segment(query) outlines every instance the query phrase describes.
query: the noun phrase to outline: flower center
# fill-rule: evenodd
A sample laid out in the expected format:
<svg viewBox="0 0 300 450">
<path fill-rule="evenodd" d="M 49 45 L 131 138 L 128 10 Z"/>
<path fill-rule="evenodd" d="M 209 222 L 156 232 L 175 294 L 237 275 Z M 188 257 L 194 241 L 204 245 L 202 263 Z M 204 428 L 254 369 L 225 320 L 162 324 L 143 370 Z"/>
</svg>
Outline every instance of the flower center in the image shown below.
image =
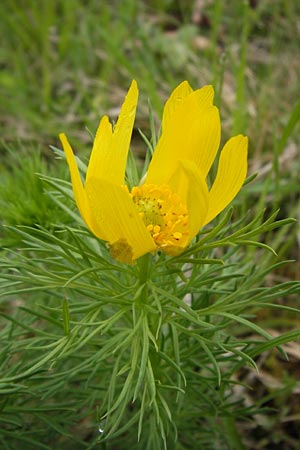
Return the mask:
<svg viewBox="0 0 300 450">
<path fill-rule="evenodd" d="M 144 185 L 132 188 L 131 195 L 134 202 L 146 226 L 157 246 L 163 249 L 167 254 L 174 255 L 179 253 L 187 246 L 189 233 L 187 208 L 178 195 L 172 192 L 168 186 L 159 186 L 151 184 Z"/>
</svg>

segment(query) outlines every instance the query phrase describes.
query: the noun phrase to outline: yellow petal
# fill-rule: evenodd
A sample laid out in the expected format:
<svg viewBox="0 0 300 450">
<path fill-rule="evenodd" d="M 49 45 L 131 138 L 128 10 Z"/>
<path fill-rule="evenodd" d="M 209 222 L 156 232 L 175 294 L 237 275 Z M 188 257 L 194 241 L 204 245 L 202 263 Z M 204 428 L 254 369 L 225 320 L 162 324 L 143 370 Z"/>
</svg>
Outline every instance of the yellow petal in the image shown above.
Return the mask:
<svg viewBox="0 0 300 450">
<path fill-rule="evenodd" d="M 214 94 L 214 90 L 212 85 L 206 85 L 201 88 L 194 91 L 195 100 L 202 109 L 206 109 L 205 108 L 213 105 Z"/>
<path fill-rule="evenodd" d="M 179 84 L 180 85 L 176 87 L 171 94 L 164 107 L 162 123 L 162 129 L 164 130 L 167 126 L 174 112 L 177 108 L 184 100 L 187 96 L 193 92 L 193 90 L 187 81 L 183 81 L 183 82 Z"/>
<path fill-rule="evenodd" d="M 187 206 L 189 221 L 189 242 L 197 234 L 202 226 L 203 226 L 208 209 L 208 188 L 205 180 L 202 174 L 197 167 L 194 162 L 186 160 L 181 160 L 168 183 L 171 189 L 179 195 L 181 199 Z"/>
<path fill-rule="evenodd" d="M 147 253 L 155 250 L 156 246 L 154 242 L 146 228 L 142 219 L 139 215 L 137 209 L 129 195 L 122 187 L 96 178 L 89 178 L 86 183 L 86 191 L 89 204 L 95 223 L 95 234 L 101 239 L 107 240 L 113 246 L 115 253 L 112 255 L 117 259 L 124 261 L 129 254 L 133 260 Z M 105 234 L 105 238 L 102 238 L 103 234 Z"/>
<path fill-rule="evenodd" d="M 193 97 L 196 91 L 187 97 L 172 115 L 166 130 L 163 130 L 162 135 L 155 150 L 152 160 L 149 166 L 146 182 L 156 184 L 164 184 L 176 168 L 179 160 L 186 159 L 194 162 L 205 178 L 215 158 L 220 142 L 220 121 L 218 109 L 213 106 L 208 106 L 202 107 L 200 102 L 190 101 Z"/>
<path fill-rule="evenodd" d="M 205 224 L 209 223 L 216 216 L 230 203 L 240 190 L 247 174 L 247 160 L 248 138 L 242 135 L 238 135 L 228 140 L 221 153 L 218 168 L 217 175 L 209 194 L 209 207 L 207 215 L 205 219 Z"/>
<path fill-rule="evenodd" d="M 122 106 L 118 120 L 113 131 L 107 115 L 103 117 L 98 128 L 94 142 L 87 172 L 87 180 L 94 177 L 109 181 L 120 185 L 124 183 L 124 178 L 128 153 L 135 115 L 138 97 L 138 89 L 135 80 L 133 80 L 129 90 Z"/>
<path fill-rule="evenodd" d="M 83 186 L 78 168 L 74 154 L 72 149 L 65 134 L 61 133 L 59 136 L 61 142 L 65 153 L 70 172 L 73 190 L 74 196 L 79 210 L 82 217 L 90 228 L 92 227 L 89 209 L 85 192 Z"/>
<path fill-rule="evenodd" d="M 165 105 L 163 113 L 162 126 L 162 130 L 164 131 L 170 122 L 173 115 L 177 110 L 181 115 L 180 107 L 184 107 L 184 103 L 195 104 L 195 106 L 204 109 L 210 106 L 212 106 L 213 102 L 214 91 L 211 85 L 204 86 L 203 88 L 193 91 L 193 90 L 187 81 L 184 81 L 176 87 L 171 94 Z"/>
</svg>

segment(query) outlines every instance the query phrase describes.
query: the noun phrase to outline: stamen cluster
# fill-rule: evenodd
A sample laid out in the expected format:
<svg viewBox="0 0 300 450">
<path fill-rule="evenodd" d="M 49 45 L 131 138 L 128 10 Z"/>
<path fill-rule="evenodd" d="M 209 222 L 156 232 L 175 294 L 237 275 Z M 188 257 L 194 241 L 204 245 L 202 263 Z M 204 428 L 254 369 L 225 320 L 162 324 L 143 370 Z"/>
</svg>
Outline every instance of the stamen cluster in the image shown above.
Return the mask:
<svg viewBox="0 0 300 450">
<path fill-rule="evenodd" d="M 168 253 L 175 254 L 178 247 L 186 247 L 189 233 L 188 220 L 188 215 L 186 205 L 184 205 L 181 199 L 177 194 L 172 192 L 169 187 L 164 185 L 160 186 L 150 184 L 146 184 L 141 186 L 133 188 L 130 194 L 148 230 L 158 247 L 165 249 L 169 249 Z"/>
</svg>

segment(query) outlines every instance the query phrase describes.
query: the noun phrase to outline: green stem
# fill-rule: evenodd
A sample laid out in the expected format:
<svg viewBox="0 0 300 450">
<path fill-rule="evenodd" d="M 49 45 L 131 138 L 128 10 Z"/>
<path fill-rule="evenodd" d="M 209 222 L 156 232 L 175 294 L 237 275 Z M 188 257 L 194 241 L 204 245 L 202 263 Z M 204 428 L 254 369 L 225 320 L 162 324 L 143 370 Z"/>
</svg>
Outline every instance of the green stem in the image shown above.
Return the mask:
<svg viewBox="0 0 300 450">
<path fill-rule="evenodd" d="M 150 261 L 151 255 L 147 254 L 138 259 L 139 273 L 139 278 L 140 284 L 141 286 L 147 283 L 148 279 L 149 279 L 150 269 Z"/>
</svg>

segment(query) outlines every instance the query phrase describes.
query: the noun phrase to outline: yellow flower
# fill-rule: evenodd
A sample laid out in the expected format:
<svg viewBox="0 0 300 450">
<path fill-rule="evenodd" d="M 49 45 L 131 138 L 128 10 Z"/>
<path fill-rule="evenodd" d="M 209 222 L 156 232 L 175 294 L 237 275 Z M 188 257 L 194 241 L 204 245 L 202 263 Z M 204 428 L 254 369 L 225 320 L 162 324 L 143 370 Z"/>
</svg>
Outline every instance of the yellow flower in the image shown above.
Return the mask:
<svg viewBox="0 0 300 450">
<path fill-rule="evenodd" d="M 123 104 L 117 123 L 113 129 L 107 116 L 102 117 L 94 142 L 84 185 L 81 179 L 74 154 L 65 134 L 59 134 L 65 152 L 70 171 L 75 199 L 82 217 L 92 232 L 99 238 L 109 243 L 112 256 L 122 262 L 129 263 L 147 253 L 160 249 L 170 255 L 180 254 L 189 244 L 201 228 L 213 219 L 229 204 L 239 191 L 246 177 L 248 138 L 242 135 L 235 136 L 226 143 L 220 154 L 217 175 L 210 189 L 206 180 L 207 176 L 216 156 L 220 142 L 220 121 L 218 108 L 213 105 L 213 87 L 209 85 L 194 91 L 185 80 L 172 93 L 164 108 L 162 123 L 162 133 L 149 166 L 147 174 L 141 185 L 134 187 L 130 192 L 125 185 L 125 169 L 137 104 L 138 94 L 137 83 L 133 81 Z"/>
</svg>

